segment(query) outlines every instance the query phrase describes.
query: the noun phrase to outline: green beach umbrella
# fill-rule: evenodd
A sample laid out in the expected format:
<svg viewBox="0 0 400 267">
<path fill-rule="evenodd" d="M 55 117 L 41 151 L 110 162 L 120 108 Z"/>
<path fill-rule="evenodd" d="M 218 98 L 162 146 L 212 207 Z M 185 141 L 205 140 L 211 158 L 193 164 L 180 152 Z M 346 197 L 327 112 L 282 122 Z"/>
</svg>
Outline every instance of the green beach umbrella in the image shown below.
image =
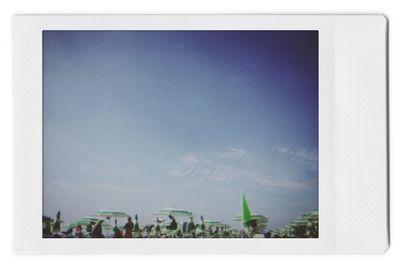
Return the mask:
<svg viewBox="0 0 400 267">
<path fill-rule="evenodd" d="M 307 225 L 308 221 L 303 219 L 299 219 L 294 221 L 291 223 L 298 225 Z"/>
<path fill-rule="evenodd" d="M 206 227 L 210 227 L 210 226 L 214 227 L 229 228 L 230 228 L 230 226 L 226 224 L 224 224 L 218 221 L 214 220 L 204 220 L 204 224 L 205 222 Z"/>
<path fill-rule="evenodd" d="M 217 225 L 221 224 L 221 222 L 214 220 L 204 220 L 204 223 L 207 225 Z"/>
<path fill-rule="evenodd" d="M 319 217 L 318 210 L 313 210 L 308 212 L 302 216 L 300 217 L 303 219 L 304 219 L 314 222 L 312 223 L 317 223 L 319 219 Z"/>
<path fill-rule="evenodd" d="M 159 215 L 164 215 L 178 217 L 178 216 L 185 217 L 191 217 L 193 216 L 192 212 L 180 209 L 172 208 L 165 208 L 160 210 L 154 214 Z"/>
<path fill-rule="evenodd" d="M 319 211 L 316 209 L 314 210 L 312 210 L 306 213 L 306 215 L 317 216 L 319 215 Z"/>
<path fill-rule="evenodd" d="M 94 217 L 84 217 L 79 220 L 80 221 L 87 222 L 91 222 L 95 223 L 99 221 L 101 219 Z"/>
<path fill-rule="evenodd" d="M 247 203 L 243 190 L 241 193 L 241 221 L 242 223 L 246 223 L 250 221 L 252 219 L 250 210 Z"/>
<path fill-rule="evenodd" d="M 76 221 L 73 222 L 72 221 L 69 225 L 69 228 L 74 228 L 78 226 L 80 224 Z"/>
<path fill-rule="evenodd" d="M 102 229 L 108 231 L 112 230 L 115 228 L 113 226 L 107 223 L 103 223 L 105 224 L 102 224 Z"/>
<path fill-rule="evenodd" d="M 93 215 L 93 217 L 106 218 L 108 218 L 107 219 L 112 217 L 117 218 L 125 218 L 130 217 L 129 215 L 124 212 L 120 211 L 108 210 L 102 210 L 95 212 Z"/>
<path fill-rule="evenodd" d="M 87 225 L 97 223 L 100 219 L 93 217 L 84 217 L 80 219 L 75 222 L 78 223 L 78 224 L 86 226 Z"/>
<path fill-rule="evenodd" d="M 256 220 L 258 224 L 259 223 L 267 223 L 269 221 L 269 217 L 263 216 L 265 215 L 255 214 L 251 214 L 251 220 Z M 241 215 L 239 215 L 241 214 L 237 215 L 232 219 L 235 221 L 241 221 Z"/>
<path fill-rule="evenodd" d="M 258 220 L 256 221 L 258 222 L 266 222 L 270 219 L 269 218 L 263 215 L 257 214 L 253 214 L 251 215 L 252 219 Z"/>
<path fill-rule="evenodd" d="M 75 222 L 77 225 L 86 226 L 92 223 L 89 221 L 82 220 L 78 220 Z"/>
<path fill-rule="evenodd" d="M 306 214 L 304 215 L 300 218 L 312 221 L 318 221 L 319 217 L 317 216 Z"/>
</svg>

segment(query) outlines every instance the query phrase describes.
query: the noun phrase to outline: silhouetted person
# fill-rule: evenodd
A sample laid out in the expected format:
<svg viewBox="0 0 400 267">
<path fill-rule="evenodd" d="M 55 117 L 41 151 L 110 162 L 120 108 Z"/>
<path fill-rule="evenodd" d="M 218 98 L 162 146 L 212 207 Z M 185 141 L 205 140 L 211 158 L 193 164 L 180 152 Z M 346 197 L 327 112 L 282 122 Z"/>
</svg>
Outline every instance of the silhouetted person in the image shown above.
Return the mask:
<svg viewBox="0 0 400 267">
<path fill-rule="evenodd" d="M 176 230 L 178 225 L 177 225 L 176 221 L 174 217 L 170 215 L 171 216 L 169 216 L 172 221 L 171 222 L 168 228 L 170 230 Z"/>
<path fill-rule="evenodd" d="M 161 229 L 160 225 L 160 221 L 158 217 L 157 218 L 155 229 L 155 237 L 159 237 Z"/>
<path fill-rule="evenodd" d="M 201 220 L 200 227 L 201 231 L 205 231 L 206 230 L 206 226 L 205 225 L 203 216 L 201 216 Z"/>
<path fill-rule="evenodd" d="M 188 231 L 189 233 L 193 233 L 195 229 L 195 225 L 193 219 L 193 217 L 190 217 L 190 220 L 188 224 Z"/>
<path fill-rule="evenodd" d="M 152 230 L 154 226 L 155 225 L 146 225 L 145 227 L 147 236 L 149 236 L 150 235 Z"/>
<path fill-rule="evenodd" d="M 50 237 L 52 236 L 51 227 L 50 221 L 46 221 L 45 224 L 44 228 L 43 226 L 43 232 L 42 230 L 43 237 Z"/>
<path fill-rule="evenodd" d="M 132 238 L 132 234 L 133 226 L 134 226 L 132 222 L 132 218 L 130 217 L 128 217 L 128 221 L 125 225 L 125 227 L 124 225 L 125 233 L 124 237 L 127 238 Z"/>
<path fill-rule="evenodd" d="M 92 223 L 89 223 L 86 227 L 86 231 L 87 233 L 91 233 L 93 229 L 93 227 Z"/>
<path fill-rule="evenodd" d="M 217 236 L 219 233 L 219 228 L 218 225 L 215 229 L 214 234 L 215 235 Z"/>
<path fill-rule="evenodd" d="M 77 225 L 76 230 L 75 236 L 78 238 L 83 238 L 84 236 L 83 237 L 82 227 L 81 225 Z"/>
<path fill-rule="evenodd" d="M 135 214 L 135 220 L 134 227 L 133 231 L 135 232 L 139 232 L 140 230 L 139 224 L 138 221 L 138 216 L 139 215 Z"/>
<path fill-rule="evenodd" d="M 102 238 L 104 237 L 102 233 L 102 227 L 101 223 L 104 221 L 101 220 L 97 222 L 94 226 L 93 230 L 91 234 L 91 237 L 96 238 Z"/>
<path fill-rule="evenodd" d="M 121 231 L 118 227 L 114 227 L 114 238 L 123 238 L 122 232 Z"/>
<path fill-rule="evenodd" d="M 73 232 L 72 228 L 68 228 L 70 229 L 67 229 L 67 231 L 62 232 L 65 238 L 71 238 L 72 236 L 72 232 Z"/>
</svg>

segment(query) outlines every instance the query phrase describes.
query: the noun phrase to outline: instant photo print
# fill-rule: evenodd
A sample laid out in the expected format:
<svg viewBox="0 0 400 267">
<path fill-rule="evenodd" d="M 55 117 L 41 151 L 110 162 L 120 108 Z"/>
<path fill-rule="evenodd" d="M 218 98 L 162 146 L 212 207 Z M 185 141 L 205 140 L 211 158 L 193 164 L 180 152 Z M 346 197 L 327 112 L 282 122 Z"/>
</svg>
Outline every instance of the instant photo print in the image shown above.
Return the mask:
<svg viewBox="0 0 400 267">
<path fill-rule="evenodd" d="M 388 202 L 387 21 L 383 15 L 14 15 L 13 20 L 14 137 L 14 202 L 14 251 L 21 253 L 368 253 L 382 253 L 389 248 Z"/>
</svg>

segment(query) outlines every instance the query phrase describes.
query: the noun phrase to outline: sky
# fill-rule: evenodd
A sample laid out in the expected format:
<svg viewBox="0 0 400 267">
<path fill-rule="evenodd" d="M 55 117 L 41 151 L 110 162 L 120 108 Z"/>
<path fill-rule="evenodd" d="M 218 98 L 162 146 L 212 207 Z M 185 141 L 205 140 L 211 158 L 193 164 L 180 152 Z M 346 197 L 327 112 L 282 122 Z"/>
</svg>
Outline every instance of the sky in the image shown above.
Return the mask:
<svg viewBox="0 0 400 267">
<path fill-rule="evenodd" d="M 59 209 L 64 221 L 68 222 L 104 209 L 122 210 L 131 215 L 138 214 L 140 223 L 147 224 L 155 220 L 154 212 L 162 208 L 173 207 L 193 211 L 196 222 L 202 214 L 207 219 L 217 220 L 239 228 L 232 218 L 240 212 L 240 191 L 244 191 L 252 213 L 261 214 L 270 217 L 269 228 L 281 227 L 309 210 L 318 208 L 318 32 L 314 31 L 43 31 L 43 214 L 54 217 Z"/>
</svg>

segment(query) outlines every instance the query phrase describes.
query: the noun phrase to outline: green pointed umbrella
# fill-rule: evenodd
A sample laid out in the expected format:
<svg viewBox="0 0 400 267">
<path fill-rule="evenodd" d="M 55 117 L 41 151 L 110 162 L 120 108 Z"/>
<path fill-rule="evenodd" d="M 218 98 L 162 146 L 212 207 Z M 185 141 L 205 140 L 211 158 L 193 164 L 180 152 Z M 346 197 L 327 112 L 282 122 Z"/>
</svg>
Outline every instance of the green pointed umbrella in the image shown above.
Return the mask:
<svg viewBox="0 0 400 267">
<path fill-rule="evenodd" d="M 242 223 L 246 223 L 250 221 L 252 219 L 251 217 L 251 213 L 249 208 L 243 191 L 242 190 L 241 197 L 241 221 Z"/>
</svg>

